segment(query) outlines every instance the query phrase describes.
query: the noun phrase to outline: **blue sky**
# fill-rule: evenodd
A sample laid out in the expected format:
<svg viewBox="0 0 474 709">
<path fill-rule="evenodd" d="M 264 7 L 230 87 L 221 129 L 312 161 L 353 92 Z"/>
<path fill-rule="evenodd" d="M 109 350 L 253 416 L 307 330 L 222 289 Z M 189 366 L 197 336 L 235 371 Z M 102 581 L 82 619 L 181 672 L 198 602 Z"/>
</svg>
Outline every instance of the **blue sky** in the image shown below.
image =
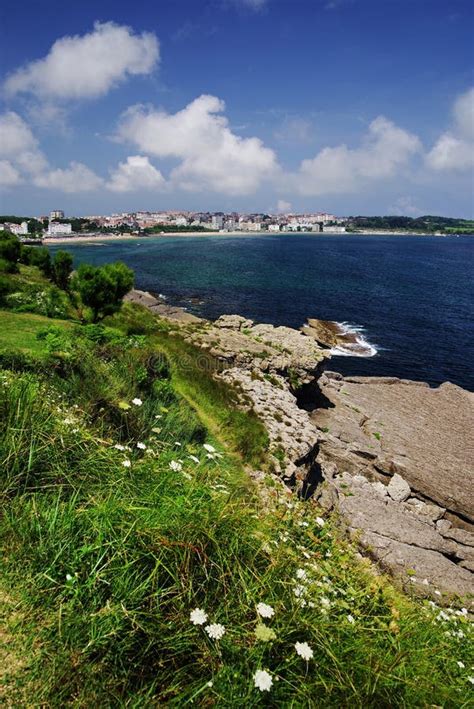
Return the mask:
<svg viewBox="0 0 474 709">
<path fill-rule="evenodd" d="M 130 2 L 102 0 L 77 2 L 4 0 L 1 12 L 2 34 L 2 63 L 0 175 L 2 213 L 44 213 L 60 207 L 70 214 L 91 214 L 125 210 L 169 208 L 254 211 L 324 210 L 341 214 L 434 214 L 472 217 L 474 149 L 472 51 L 473 3 L 463 0 L 163 0 Z"/>
</svg>

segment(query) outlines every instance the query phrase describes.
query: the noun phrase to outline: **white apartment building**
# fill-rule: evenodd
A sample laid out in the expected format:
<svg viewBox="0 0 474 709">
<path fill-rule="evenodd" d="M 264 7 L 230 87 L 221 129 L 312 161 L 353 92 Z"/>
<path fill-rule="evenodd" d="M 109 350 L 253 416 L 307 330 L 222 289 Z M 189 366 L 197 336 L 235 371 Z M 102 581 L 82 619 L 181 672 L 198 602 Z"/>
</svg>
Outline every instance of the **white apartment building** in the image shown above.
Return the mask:
<svg viewBox="0 0 474 709">
<path fill-rule="evenodd" d="M 21 235 L 27 235 L 28 233 L 28 225 L 26 221 L 24 221 L 20 224 L 16 224 L 10 223 L 6 225 L 5 225 L 8 230 L 14 234 L 18 236 Z"/>
<path fill-rule="evenodd" d="M 268 226 L 268 230 L 271 232 L 279 232 L 280 230 L 280 225 L 278 224 L 269 224 Z"/>
<path fill-rule="evenodd" d="M 50 222 L 48 228 L 47 235 L 67 235 L 72 233 L 72 227 L 71 223 L 66 223 Z"/>
</svg>

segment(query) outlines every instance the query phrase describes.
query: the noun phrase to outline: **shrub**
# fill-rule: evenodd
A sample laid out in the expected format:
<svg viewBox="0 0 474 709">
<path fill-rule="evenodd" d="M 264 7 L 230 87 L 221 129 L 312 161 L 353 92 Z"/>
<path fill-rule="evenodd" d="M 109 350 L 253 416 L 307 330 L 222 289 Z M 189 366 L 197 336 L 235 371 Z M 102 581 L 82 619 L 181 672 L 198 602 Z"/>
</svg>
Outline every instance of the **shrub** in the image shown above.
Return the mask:
<svg viewBox="0 0 474 709">
<path fill-rule="evenodd" d="M 83 304 L 91 308 L 92 318 L 94 323 L 108 315 L 112 314 L 120 309 L 124 295 L 130 291 L 134 283 L 134 272 L 121 262 L 117 262 L 100 267 L 97 267 L 81 263 L 73 282 L 73 286 L 79 293 Z"/>
<path fill-rule="evenodd" d="M 67 252 L 61 250 L 56 253 L 52 267 L 52 276 L 56 285 L 63 290 L 68 290 L 69 286 L 69 281 L 72 270 L 73 262 L 72 256 Z"/>
</svg>

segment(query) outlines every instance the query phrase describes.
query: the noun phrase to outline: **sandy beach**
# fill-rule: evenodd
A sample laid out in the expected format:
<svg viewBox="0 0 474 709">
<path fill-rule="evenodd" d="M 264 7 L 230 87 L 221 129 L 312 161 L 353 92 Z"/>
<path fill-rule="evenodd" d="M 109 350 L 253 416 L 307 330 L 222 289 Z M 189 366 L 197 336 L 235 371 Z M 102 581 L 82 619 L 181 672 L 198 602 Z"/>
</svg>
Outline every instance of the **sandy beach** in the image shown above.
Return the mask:
<svg viewBox="0 0 474 709">
<path fill-rule="evenodd" d="M 150 235 L 132 235 L 128 234 L 118 235 L 115 234 L 81 235 L 54 237 L 43 237 L 42 241 L 46 245 L 74 243 L 88 243 L 112 241 L 126 241 L 173 237 L 179 237 L 190 238 L 212 236 L 229 237 L 244 237 L 285 235 L 290 236 L 296 236 L 299 234 L 309 234 L 315 237 L 326 236 L 336 237 L 345 236 L 364 236 L 368 235 L 385 236 L 444 236 L 435 234 L 414 232 L 374 232 L 368 231 L 327 233 L 329 232 L 270 232 L 266 231 L 258 232 L 244 232 L 240 231 L 218 232 L 198 232 L 176 232 L 158 233 Z"/>
</svg>

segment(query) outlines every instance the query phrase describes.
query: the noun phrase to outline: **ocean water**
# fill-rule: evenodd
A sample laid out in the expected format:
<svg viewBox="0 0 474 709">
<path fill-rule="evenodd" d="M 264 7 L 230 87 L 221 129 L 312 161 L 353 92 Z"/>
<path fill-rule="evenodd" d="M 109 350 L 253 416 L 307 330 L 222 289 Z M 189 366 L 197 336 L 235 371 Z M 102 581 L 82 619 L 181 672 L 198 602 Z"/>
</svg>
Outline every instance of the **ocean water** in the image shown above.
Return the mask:
<svg viewBox="0 0 474 709">
<path fill-rule="evenodd" d="M 153 237 L 129 241 L 67 245 L 77 264 L 84 261 L 95 265 L 120 259 L 135 270 L 137 288 L 165 295 L 170 303 L 186 307 L 189 311 L 208 318 L 215 318 L 224 313 L 237 313 L 261 322 L 299 327 L 309 318 L 334 320 L 359 329 L 360 334 L 377 352 L 371 357 L 334 356 L 330 368 L 347 374 L 394 376 L 426 381 L 433 386 L 448 380 L 474 391 L 474 332 L 473 321 L 474 291 L 474 236 L 426 237 L 416 236 L 279 234 L 260 236 Z M 53 252 L 65 245 L 50 247 Z"/>
</svg>

